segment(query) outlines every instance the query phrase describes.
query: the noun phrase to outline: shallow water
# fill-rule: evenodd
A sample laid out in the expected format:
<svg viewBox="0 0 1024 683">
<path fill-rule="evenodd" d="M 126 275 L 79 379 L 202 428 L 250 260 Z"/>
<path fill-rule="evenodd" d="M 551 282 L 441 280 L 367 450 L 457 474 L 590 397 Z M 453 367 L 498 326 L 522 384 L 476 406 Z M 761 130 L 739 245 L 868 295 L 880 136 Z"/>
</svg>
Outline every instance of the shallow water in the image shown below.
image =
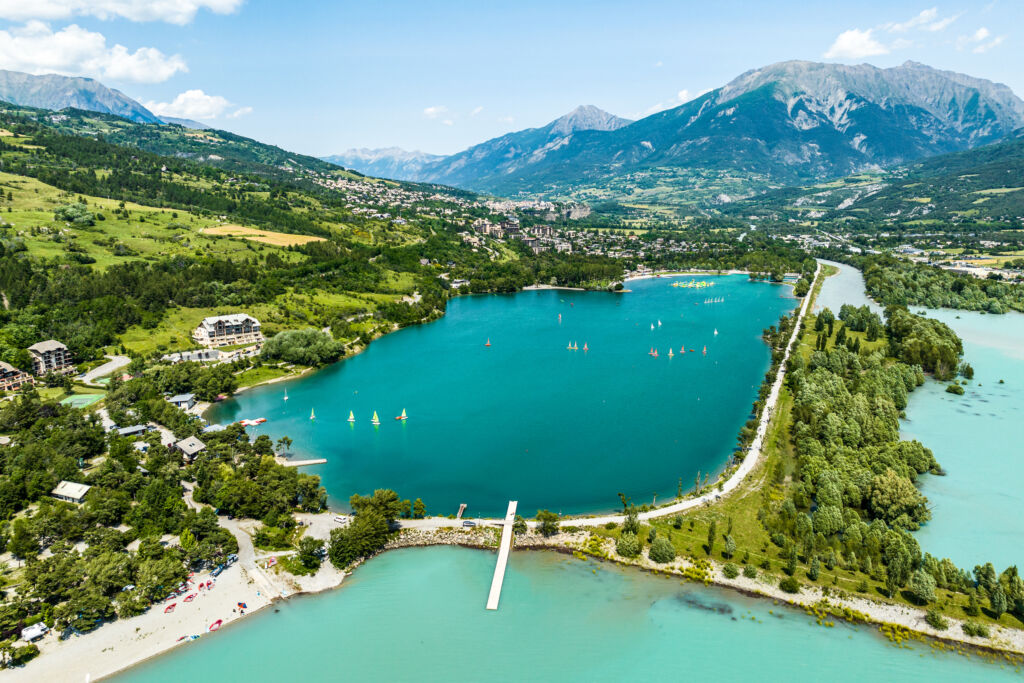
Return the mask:
<svg viewBox="0 0 1024 683">
<path fill-rule="evenodd" d="M 818 312 L 827 306 L 837 317 L 843 304 L 849 304 L 858 307 L 866 305 L 873 311 L 882 316 L 883 308 L 867 296 L 865 289 L 864 279 L 859 269 L 849 265 L 819 258 L 820 263 L 838 268 L 839 273 L 826 279 L 816 300 L 814 312 Z"/>
<path fill-rule="evenodd" d="M 183 647 L 117 678 L 125 683 L 154 683 L 188 681 L 373 680 L 410 681 L 600 681 L 720 679 L 733 680 L 927 680 L 932 681 L 1021 680 L 1011 669 L 934 650 L 916 642 L 907 649 L 893 647 L 872 627 L 838 624 L 833 628 L 821 627 L 803 613 L 729 592 L 546 552 L 519 551 L 511 555 L 499 611 L 483 609 L 495 557 L 494 553 L 451 547 L 397 550 L 371 560 L 335 592 L 288 601 Z"/>
<path fill-rule="evenodd" d="M 932 520 L 916 534 L 923 550 L 939 557 L 948 557 L 966 570 L 990 560 L 1000 571 L 1008 565 L 1024 563 L 1024 519 L 1019 512 L 1024 501 L 1024 453 L 1020 443 L 1024 432 L 1024 314 L 991 315 L 947 309 L 911 308 L 916 313 L 922 312 L 951 326 L 964 341 L 964 358 L 975 370 L 975 376 L 963 397 L 945 393 L 946 384 L 930 380 L 911 394 L 901 429 L 902 438 L 918 440 L 931 449 L 948 475 L 942 477 L 925 475 L 919 483 L 932 509 Z M 859 305 L 870 301 L 864 292 L 863 279 L 858 270 L 847 265 L 824 262 L 841 267 L 841 273 L 826 280 L 819 298 L 836 312 L 843 303 Z"/>
<path fill-rule="evenodd" d="M 902 428 L 903 438 L 916 438 L 931 449 L 947 473 L 946 477 L 924 476 L 921 487 L 932 507 L 932 519 L 917 535 L 923 549 L 939 557 L 948 557 L 967 570 L 990 560 L 1000 570 L 1014 564 L 1024 567 L 1024 517 L 1020 516 L 1024 497 L 1024 451 L 1020 442 L 1024 434 L 1024 314 L 989 315 L 953 310 L 927 310 L 927 314 L 950 325 L 964 339 L 964 357 L 976 372 L 963 397 L 944 392 L 946 384 L 930 381 L 911 395 Z"/>
<path fill-rule="evenodd" d="M 714 276 L 715 286 L 707 289 L 672 288 L 670 278 L 630 282 L 630 294 L 533 290 L 509 296 L 475 296 L 451 300 L 446 317 L 431 324 L 407 328 L 376 341 L 362 354 L 297 381 L 259 387 L 215 407 L 208 417 L 213 423 L 265 416 L 270 421 L 253 432 L 293 438 L 295 457 L 326 457 L 328 464 L 306 469 L 321 476 L 334 505 L 343 505 L 352 493 L 387 487 L 410 499 L 421 496 L 430 512 L 448 514 L 468 502 L 470 515 L 503 515 L 509 499 L 516 499 L 525 515 L 544 507 L 565 513 L 609 510 L 619 505 L 619 491 L 640 503 L 675 495 L 679 481 L 689 490 L 697 473 L 718 470 L 728 461 L 770 361 L 769 349 L 759 336 L 797 303 L 789 286 L 750 282 L 746 276 Z M 404 423 L 392 419 L 405 408 L 410 418 Z M 383 423 L 375 428 L 369 420 L 376 410 Z M 724 298 L 723 303 L 705 304 L 707 298 Z M 660 351 L 657 359 L 647 355 L 652 346 Z M 345 422 L 351 410 L 357 422 Z M 580 350 L 566 350 L 572 341 Z"/>
</svg>

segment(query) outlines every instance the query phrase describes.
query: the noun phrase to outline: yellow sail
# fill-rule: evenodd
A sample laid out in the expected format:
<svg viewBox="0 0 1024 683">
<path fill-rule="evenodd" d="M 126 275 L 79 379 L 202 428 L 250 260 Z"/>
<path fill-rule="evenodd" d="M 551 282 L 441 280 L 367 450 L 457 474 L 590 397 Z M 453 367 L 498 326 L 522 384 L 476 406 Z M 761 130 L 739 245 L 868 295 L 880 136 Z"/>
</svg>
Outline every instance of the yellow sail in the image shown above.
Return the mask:
<svg viewBox="0 0 1024 683">
<path fill-rule="evenodd" d="M 403 408 L 401 415 L 402 418 L 405 419 L 407 418 L 406 410 Z"/>
<path fill-rule="evenodd" d="M 315 410 L 311 409 L 311 414 L 310 418 L 311 420 L 315 420 Z"/>
<path fill-rule="evenodd" d="M 350 411 L 350 416 L 349 414 L 348 421 L 350 422 L 354 422 L 355 420 L 353 411 Z"/>
<path fill-rule="evenodd" d="M 379 424 L 379 420 L 378 415 L 376 411 L 374 411 L 372 419 L 373 424 Z"/>
</svg>

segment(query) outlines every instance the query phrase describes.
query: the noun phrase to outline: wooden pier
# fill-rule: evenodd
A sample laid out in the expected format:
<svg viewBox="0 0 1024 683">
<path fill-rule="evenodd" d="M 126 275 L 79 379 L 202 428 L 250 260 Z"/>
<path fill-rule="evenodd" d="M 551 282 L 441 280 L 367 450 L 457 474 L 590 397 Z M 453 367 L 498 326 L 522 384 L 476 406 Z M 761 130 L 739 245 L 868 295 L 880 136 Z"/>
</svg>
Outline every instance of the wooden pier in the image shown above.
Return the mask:
<svg viewBox="0 0 1024 683">
<path fill-rule="evenodd" d="M 504 521 L 496 566 L 486 606 L 487 610 L 497 610 L 508 558 L 510 552 L 513 533 L 512 527 L 514 522 L 517 506 L 517 501 L 510 501 Z"/>
</svg>

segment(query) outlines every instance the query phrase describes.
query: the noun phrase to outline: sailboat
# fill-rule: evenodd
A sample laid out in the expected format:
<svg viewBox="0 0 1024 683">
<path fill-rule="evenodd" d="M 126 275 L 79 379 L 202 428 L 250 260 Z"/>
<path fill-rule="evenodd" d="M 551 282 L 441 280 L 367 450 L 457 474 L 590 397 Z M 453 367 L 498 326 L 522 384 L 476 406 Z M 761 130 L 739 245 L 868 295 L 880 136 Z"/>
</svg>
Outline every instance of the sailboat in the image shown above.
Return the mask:
<svg viewBox="0 0 1024 683">
<path fill-rule="evenodd" d="M 706 344 L 703 348 L 703 354 L 706 355 L 707 353 L 707 349 Z"/>
<path fill-rule="evenodd" d="M 662 321 L 658 320 L 657 323 L 658 327 L 662 326 Z"/>
<path fill-rule="evenodd" d="M 668 352 L 668 357 L 671 358 L 674 356 L 673 350 L 670 348 Z"/>
<path fill-rule="evenodd" d="M 573 342 L 572 350 L 578 350 L 578 342 Z"/>
<path fill-rule="evenodd" d="M 287 392 L 287 391 L 285 388 L 283 400 L 287 401 L 289 398 Z"/>
<path fill-rule="evenodd" d="M 655 354 L 653 347 L 651 347 L 648 355 L 653 357 Z"/>
<path fill-rule="evenodd" d="M 589 350 L 586 341 L 583 348 L 583 349 L 586 353 Z"/>
<path fill-rule="evenodd" d="M 310 421 L 311 420 L 315 420 L 316 418 L 315 413 L 315 409 L 311 409 Z"/>
<path fill-rule="evenodd" d="M 375 425 L 379 425 L 380 421 L 378 415 L 376 411 L 374 411 L 371 422 Z"/>
<path fill-rule="evenodd" d="M 651 324 L 651 330 L 653 331 L 655 328 L 654 324 Z"/>
<path fill-rule="evenodd" d="M 354 414 L 351 410 L 348 418 L 347 421 L 351 423 L 355 422 Z"/>
<path fill-rule="evenodd" d="M 716 327 L 714 330 L 714 335 L 716 336 L 718 335 L 718 331 Z"/>
<path fill-rule="evenodd" d="M 656 359 L 659 355 L 658 350 L 655 349 L 653 352 L 653 357 L 656 357 Z"/>
<path fill-rule="evenodd" d="M 406 413 L 406 411 L 403 407 L 403 410 L 400 416 L 395 416 L 395 420 L 403 421 L 408 419 L 408 417 Z"/>
<path fill-rule="evenodd" d="M 486 347 L 490 347 L 491 345 L 489 338 L 488 338 L 485 344 Z"/>
<path fill-rule="evenodd" d="M 558 320 L 560 324 L 562 320 L 562 315 L 559 312 L 558 316 Z"/>
<path fill-rule="evenodd" d="M 573 346 L 572 342 L 570 341 L 566 348 L 569 350 L 572 350 Z"/>
</svg>

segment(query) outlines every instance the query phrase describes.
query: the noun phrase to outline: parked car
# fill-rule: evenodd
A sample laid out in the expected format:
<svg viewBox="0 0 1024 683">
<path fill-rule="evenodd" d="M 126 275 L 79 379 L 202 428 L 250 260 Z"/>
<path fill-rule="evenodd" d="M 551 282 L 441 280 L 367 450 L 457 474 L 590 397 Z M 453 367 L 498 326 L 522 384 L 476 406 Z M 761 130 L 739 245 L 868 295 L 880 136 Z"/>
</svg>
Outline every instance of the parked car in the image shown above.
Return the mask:
<svg viewBox="0 0 1024 683">
<path fill-rule="evenodd" d="M 473 527 L 477 526 L 477 522 L 470 520 L 467 520 L 463 521 L 463 526 L 466 527 Z"/>
</svg>

